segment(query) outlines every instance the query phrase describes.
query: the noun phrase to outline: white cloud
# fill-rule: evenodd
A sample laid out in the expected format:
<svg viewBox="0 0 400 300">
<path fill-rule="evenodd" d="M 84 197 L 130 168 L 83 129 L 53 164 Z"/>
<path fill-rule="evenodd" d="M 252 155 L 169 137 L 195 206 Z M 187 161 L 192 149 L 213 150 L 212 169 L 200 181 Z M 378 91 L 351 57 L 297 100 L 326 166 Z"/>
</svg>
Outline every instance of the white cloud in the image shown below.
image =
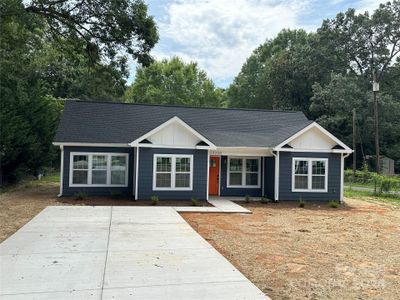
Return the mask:
<svg viewBox="0 0 400 300">
<path fill-rule="evenodd" d="M 365 13 L 363 12 L 367 11 L 371 14 L 378 8 L 380 3 L 384 3 L 387 1 L 377 0 L 362 0 L 360 1 L 359 1 L 356 12 L 361 13 Z"/>
<path fill-rule="evenodd" d="M 205 69 L 211 78 L 218 82 L 222 82 L 230 79 L 238 73 L 245 60 L 257 46 L 269 38 L 273 38 L 282 28 L 296 28 L 301 27 L 298 20 L 299 16 L 310 7 L 309 0 L 293 1 L 255 0 L 211 0 L 205 1 L 195 0 L 187 1 L 174 1 L 165 6 L 166 18 L 158 21 L 160 40 L 153 53 L 157 58 L 168 57 L 175 55 L 182 57 L 186 61 L 197 61 L 201 68 Z"/>
</svg>

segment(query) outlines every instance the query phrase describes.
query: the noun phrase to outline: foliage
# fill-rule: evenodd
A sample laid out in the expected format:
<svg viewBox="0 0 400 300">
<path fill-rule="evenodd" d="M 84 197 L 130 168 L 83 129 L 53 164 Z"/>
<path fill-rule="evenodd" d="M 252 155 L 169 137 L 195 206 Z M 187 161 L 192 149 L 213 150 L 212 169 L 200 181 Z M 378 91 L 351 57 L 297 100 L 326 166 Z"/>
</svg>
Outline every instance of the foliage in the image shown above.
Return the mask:
<svg viewBox="0 0 400 300">
<path fill-rule="evenodd" d="M 336 200 L 330 200 L 328 203 L 329 207 L 334 208 L 338 208 L 339 204 L 340 203 Z"/>
<path fill-rule="evenodd" d="M 110 194 L 112 198 L 117 199 L 121 198 L 122 194 L 123 193 L 119 190 L 111 190 Z"/>
<path fill-rule="evenodd" d="M 199 206 L 199 202 L 197 198 L 191 198 L 191 205 L 194 206 Z"/>
<path fill-rule="evenodd" d="M 159 204 L 159 197 L 155 195 L 154 195 L 152 196 L 151 197 L 151 205 L 155 206 Z"/>
<path fill-rule="evenodd" d="M 46 25 L 48 36 L 56 42 L 63 38 L 76 47 L 82 47 L 82 41 L 90 59 L 95 62 L 103 58 L 114 60 L 122 51 L 130 54 L 141 63 L 148 64 L 151 60 L 149 52 L 158 40 L 157 30 L 153 18 L 147 15 L 147 7 L 142 0 L 99 0 L 95 1 L 83 0 L 78 1 L 66 0 L 53 1 L 49 0 L 5 0 L 1 8 L 1 17 L 8 17 L 29 18 L 33 16 L 41 20 Z"/>
<path fill-rule="evenodd" d="M 305 206 L 305 201 L 301 199 L 299 201 L 299 206 L 300 208 L 304 208 Z"/>
<path fill-rule="evenodd" d="M 271 203 L 270 199 L 269 199 L 265 197 L 261 197 L 261 201 L 260 202 L 264 204 L 268 204 L 270 201 Z"/>
<path fill-rule="evenodd" d="M 250 203 L 251 201 L 251 196 L 249 195 L 245 195 L 245 201 L 246 203 Z"/>
<path fill-rule="evenodd" d="M 214 83 L 207 77 L 206 73 L 198 68 L 197 63 L 184 63 L 179 57 L 175 57 L 169 60 L 156 61 L 147 67 L 138 67 L 134 82 L 127 90 L 125 94 L 125 102 L 141 103 L 181 105 L 201 107 L 220 107 L 224 105 L 224 98 L 223 91 L 215 87 Z"/>
<path fill-rule="evenodd" d="M 74 194 L 75 201 L 76 200 L 83 200 L 87 198 L 87 196 L 86 192 L 80 191 Z"/>
</svg>

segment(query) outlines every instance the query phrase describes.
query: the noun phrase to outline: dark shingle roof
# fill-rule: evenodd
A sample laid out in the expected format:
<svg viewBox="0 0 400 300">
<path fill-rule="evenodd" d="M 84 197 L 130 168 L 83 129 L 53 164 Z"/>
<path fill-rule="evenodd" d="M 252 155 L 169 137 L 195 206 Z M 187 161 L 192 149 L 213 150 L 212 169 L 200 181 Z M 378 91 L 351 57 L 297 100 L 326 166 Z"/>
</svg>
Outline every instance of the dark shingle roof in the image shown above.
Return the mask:
<svg viewBox="0 0 400 300">
<path fill-rule="evenodd" d="M 292 112 L 244 109 L 195 108 L 191 107 L 135 104 L 101 102 L 67 101 L 65 106 L 54 142 L 106 143 L 129 143 L 175 116 L 182 120 L 216 145 L 222 147 L 274 147 L 311 123 L 301 112 Z"/>
</svg>

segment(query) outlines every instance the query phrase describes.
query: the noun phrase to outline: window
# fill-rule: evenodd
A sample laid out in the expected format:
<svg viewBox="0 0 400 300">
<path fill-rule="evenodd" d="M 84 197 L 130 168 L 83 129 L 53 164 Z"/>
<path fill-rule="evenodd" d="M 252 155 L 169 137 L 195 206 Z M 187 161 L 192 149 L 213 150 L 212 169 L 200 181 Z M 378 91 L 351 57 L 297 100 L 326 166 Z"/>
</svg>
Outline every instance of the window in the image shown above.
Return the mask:
<svg viewBox="0 0 400 300">
<path fill-rule="evenodd" d="M 293 158 L 292 190 L 292 191 L 309 192 L 327 192 L 327 175 L 328 159 L 314 158 Z"/>
<path fill-rule="evenodd" d="M 70 160 L 71 158 L 70 179 L 70 186 L 127 186 L 128 174 L 128 154 L 110 153 L 71 153 Z"/>
<path fill-rule="evenodd" d="M 233 157 L 229 157 L 228 160 L 228 187 L 240 187 L 255 188 L 260 187 L 260 157 L 249 157 L 245 158 Z"/>
<path fill-rule="evenodd" d="M 193 166 L 193 155 L 173 155 L 155 154 L 154 157 L 153 187 L 153 190 L 192 190 Z"/>
</svg>

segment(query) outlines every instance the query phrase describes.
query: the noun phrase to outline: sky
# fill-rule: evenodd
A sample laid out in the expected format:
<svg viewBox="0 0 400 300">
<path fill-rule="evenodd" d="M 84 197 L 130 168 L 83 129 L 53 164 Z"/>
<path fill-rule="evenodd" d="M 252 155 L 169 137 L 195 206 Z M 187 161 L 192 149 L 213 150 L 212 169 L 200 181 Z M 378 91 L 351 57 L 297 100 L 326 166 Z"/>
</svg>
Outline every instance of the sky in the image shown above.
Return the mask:
<svg viewBox="0 0 400 300">
<path fill-rule="evenodd" d="M 218 87 L 226 88 L 240 71 L 241 67 L 256 47 L 267 40 L 275 37 L 279 31 L 286 28 L 295 29 L 301 28 L 310 31 L 315 31 L 321 24 L 323 19 L 332 18 L 339 12 L 344 12 L 349 8 L 355 8 L 358 12 L 371 11 L 377 8 L 382 1 L 376 0 L 296 0 L 281 1 L 277 0 L 147 0 L 149 15 L 153 16 L 157 24 L 160 40 L 151 52 L 152 56 L 157 59 L 179 56 L 186 62 L 195 61 L 208 75 Z M 131 61 L 129 83 L 134 79 L 136 64 Z"/>
</svg>

